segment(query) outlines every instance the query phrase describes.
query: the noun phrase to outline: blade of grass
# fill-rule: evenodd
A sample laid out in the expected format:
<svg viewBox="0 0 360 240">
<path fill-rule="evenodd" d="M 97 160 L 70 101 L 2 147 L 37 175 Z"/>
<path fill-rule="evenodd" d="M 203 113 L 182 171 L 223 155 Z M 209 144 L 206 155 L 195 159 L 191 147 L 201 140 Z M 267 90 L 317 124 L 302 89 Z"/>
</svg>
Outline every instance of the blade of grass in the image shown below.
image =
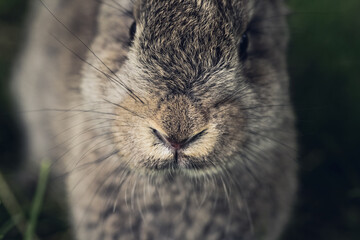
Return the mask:
<svg viewBox="0 0 360 240">
<path fill-rule="evenodd" d="M 22 234 L 25 234 L 26 219 L 25 219 L 23 211 L 20 205 L 10 189 L 2 173 L 0 171 L 0 199 L 2 202 L 5 208 L 11 216 L 11 220 Z"/>
<path fill-rule="evenodd" d="M 36 223 L 37 225 L 38 218 L 43 202 L 47 184 L 48 177 L 50 172 L 50 162 L 48 161 L 43 161 L 41 165 L 37 188 L 36 191 L 31 210 L 29 223 L 27 227 L 26 232 L 24 236 L 24 240 L 33 240 L 35 235 Z"/>
<path fill-rule="evenodd" d="M 18 223 L 20 219 L 20 215 L 17 215 L 15 216 L 0 227 L 0 240 L 4 239 L 5 235 L 14 227 L 15 227 L 17 223 Z"/>
</svg>

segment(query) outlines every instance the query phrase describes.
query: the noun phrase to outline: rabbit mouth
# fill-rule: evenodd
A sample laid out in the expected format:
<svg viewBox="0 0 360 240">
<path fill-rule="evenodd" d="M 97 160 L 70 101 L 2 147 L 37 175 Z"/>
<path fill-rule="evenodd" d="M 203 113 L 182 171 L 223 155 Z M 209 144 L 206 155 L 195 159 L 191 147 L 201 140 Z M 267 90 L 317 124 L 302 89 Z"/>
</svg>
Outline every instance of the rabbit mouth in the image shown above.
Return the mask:
<svg viewBox="0 0 360 240">
<path fill-rule="evenodd" d="M 152 170 L 160 171 L 164 170 L 171 171 L 169 172 L 174 171 L 189 170 L 198 171 L 210 169 L 210 168 L 214 166 L 212 165 L 205 160 L 196 158 L 191 158 L 185 155 L 180 151 L 175 151 L 173 157 L 165 160 L 163 160 L 156 162 L 149 162 L 145 163 L 145 168 Z"/>
</svg>

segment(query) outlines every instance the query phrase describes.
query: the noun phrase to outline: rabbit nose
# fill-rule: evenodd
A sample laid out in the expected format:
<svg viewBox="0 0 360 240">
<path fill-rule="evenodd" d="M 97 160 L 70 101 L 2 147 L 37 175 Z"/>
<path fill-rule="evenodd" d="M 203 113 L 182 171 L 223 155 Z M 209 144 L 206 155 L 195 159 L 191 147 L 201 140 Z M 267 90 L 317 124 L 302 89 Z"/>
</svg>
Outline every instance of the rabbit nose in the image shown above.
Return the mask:
<svg viewBox="0 0 360 240">
<path fill-rule="evenodd" d="M 167 141 L 170 146 L 175 150 L 181 150 L 179 149 L 183 148 L 184 144 L 187 140 L 186 140 L 179 142 L 175 140 L 172 138 L 166 138 Z"/>
<path fill-rule="evenodd" d="M 165 145 L 169 146 L 170 147 L 177 151 L 184 147 L 185 142 L 186 144 L 187 139 L 184 140 L 179 142 L 174 138 L 170 137 L 166 137 L 158 131 L 156 129 L 152 129 L 153 134 Z"/>
<path fill-rule="evenodd" d="M 160 132 L 155 129 L 152 129 L 153 134 L 165 145 L 170 147 L 175 150 L 178 151 L 182 149 L 187 147 L 190 143 L 191 144 L 196 141 L 204 135 L 206 134 L 207 130 L 208 129 L 205 129 L 200 132 L 189 138 L 184 139 L 180 141 L 173 137 L 168 137 L 163 136 Z"/>
</svg>

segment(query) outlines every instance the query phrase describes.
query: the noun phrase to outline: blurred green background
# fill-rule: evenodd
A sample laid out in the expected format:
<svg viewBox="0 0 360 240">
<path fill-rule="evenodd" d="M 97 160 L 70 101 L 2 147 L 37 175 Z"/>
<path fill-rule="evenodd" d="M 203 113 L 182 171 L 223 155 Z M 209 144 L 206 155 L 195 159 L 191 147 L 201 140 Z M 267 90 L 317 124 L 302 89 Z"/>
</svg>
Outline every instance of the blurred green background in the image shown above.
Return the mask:
<svg viewBox="0 0 360 240">
<path fill-rule="evenodd" d="M 292 12 L 289 18 L 291 37 L 289 48 L 289 70 L 291 77 L 292 98 L 298 118 L 299 141 L 301 150 L 299 155 L 300 171 L 300 184 L 298 198 L 293 217 L 282 240 L 360 240 L 360 78 L 360 0 L 339 1 L 335 0 L 287 0 Z M 22 157 L 20 149 L 22 145 L 19 127 L 8 87 L 11 66 L 19 50 L 24 34 L 24 23 L 28 4 L 28 0 L 0 0 L 0 146 L 0 171 L 11 183 L 11 173 L 15 171 Z M 65 239 L 67 224 L 64 218 L 58 217 L 57 205 L 47 197 L 41 213 L 36 234 L 42 239 Z M 28 217 L 33 190 L 20 191 L 17 185 L 9 185 L 20 203 L 26 217 Z M 9 223 L 10 216 L 0 201 L 0 237 L 5 225 Z M 10 227 L 6 232 L 4 239 L 21 239 L 22 237 L 15 227 Z"/>
</svg>

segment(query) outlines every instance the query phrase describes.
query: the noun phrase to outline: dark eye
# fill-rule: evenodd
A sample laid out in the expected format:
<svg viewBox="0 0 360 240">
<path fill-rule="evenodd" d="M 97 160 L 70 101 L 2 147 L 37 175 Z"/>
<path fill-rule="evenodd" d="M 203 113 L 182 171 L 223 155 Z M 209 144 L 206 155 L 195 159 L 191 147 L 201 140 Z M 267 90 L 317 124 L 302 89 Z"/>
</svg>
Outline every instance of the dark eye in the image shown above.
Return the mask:
<svg viewBox="0 0 360 240">
<path fill-rule="evenodd" d="M 132 41 L 133 42 L 136 31 L 136 22 L 134 21 L 131 26 L 129 32 L 129 45 L 132 45 Z"/>
<path fill-rule="evenodd" d="M 247 56 L 247 51 L 249 43 L 248 33 L 247 35 L 246 31 L 242 36 L 239 47 L 239 56 L 241 61 L 242 61 L 246 60 Z"/>
</svg>

